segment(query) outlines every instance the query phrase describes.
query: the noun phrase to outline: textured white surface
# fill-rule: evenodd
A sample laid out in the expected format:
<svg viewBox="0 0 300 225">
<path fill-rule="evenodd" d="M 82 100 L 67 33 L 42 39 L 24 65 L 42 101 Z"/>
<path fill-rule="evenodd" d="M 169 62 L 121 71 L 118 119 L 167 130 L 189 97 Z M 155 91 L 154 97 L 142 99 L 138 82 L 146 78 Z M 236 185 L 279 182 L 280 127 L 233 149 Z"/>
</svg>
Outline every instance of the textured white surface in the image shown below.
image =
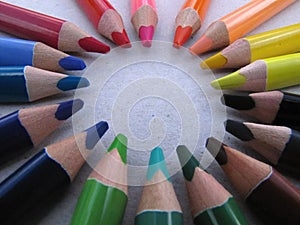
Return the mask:
<svg viewBox="0 0 300 225">
<path fill-rule="evenodd" d="M 102 143 L 98 145 L 93 158 L 82 169 L 72 185 L 59 196 L 46 204 L 44 208 L 30 215 L 29 224 L 52 225 L 59 225 L 68 224 L 83 184 L 93 165 L 101 156 L 114 137 L 115 132 L 122 132 L 129 137 L 129 154 L 128 161 L 131 166 L 129 179 L 132 185 L 129 189 L 129 201 L 124 220 L 122 225 L 132 225 L 142 188 L 138 185 L 143 182 L 143 176 L 146 169 L 150 149 L 159 144 L 164 148 L 169 168 L 175 174 L 172 178 L 173 184 L 184 213 L 185 225 L 192 225 L 187 196 L 182 175 L 178 168 L 178 162 L 174 150 L 178 143 L 185 144 L 192 148 L 196 146 L 195 154 L 199 160 L 204 150 L 204 141 L 213 131 L 216 136 L 222 137 L 224 130 L 222 122 L 226 116 L 219 101 L 220 93 L 211 89 L 208 84 L 209 80 L 213 78 L 211 74 L 204 73 L 198 66 L 199 58 L 189 55 L 185 49 L 176 50 L 169 46 L 173 39 L 175 18 L 184 0 L 173 0 L 171 1 L 157 1 L 157 8 L 159 16 L 159 21 L 154 39 L 165 43 L 160 42 L 154 43 L 153 49 L 144 49 L 137 43 L 130 49 L 114 49 L 107 55 L 97 58 L 99 54 L 84 54 L 80 55 L 90 67 L 84 75 L 90 79 L 92 84 L 90 88 L 81 90 L 75 93 L 73 92 L 29 104 L 11 104 L 1 105 L 0 116 L 21 108 L 48 104 L 69 99 L 74 96 L 83 98 L 86 103 L 84 109 L 73 118 L 64 124 L 53 134 L 42 143 L 40 147 L 53 143 L 91 125 L 97 120 L 107 120 L 112 128 L 104 137 Z M 114 48 L 113 44 L 98 34 L 74 0 L 29 1 L 15 0 L 9 0 L 8 2 L 71 21 L 88 32 Z M 190 47 L 210 23 L 249 1 L 245 0 L 233 0 L 221 1 L 213 0 L 201 30 L 185 46 Z M 252 32 L 253 34 L 299 22 L 300 18 L 300 0 Z M 262 224 L 244 204 L 230 185 L 226 177 L 218 166 L 214 163 L 207 169 L 236 197 L 250 224 L 258 225 Z M 138 41 L 135 31 L 130 22 L 130 11 L 129 0 L 123 1 L 111 0 L 112 5 L 122 14 L 127 32 L 132 42 Z M 37 148 L 2 167 L 0 173 L 0 181 L 24 162 L 40 148 Z M 248 153 L 254 155 L 247 147 L 230 135 L 225 135 L 224 142 Z M 234 119 L 248 120 L 235 111 L 229 109 L 227 116 Z M 217 71 L 214 76 L 220 76 L 231 71 Z M 183 127 L 190 128 L 190 136 Z M 290 90 L 300 92 L 297 87 Z M 199 70 L 199 76 L 193 72 Z M 194 140 L 198 136 L 200 140 Z M 91 65 L 96 60 L 95 64 Z"/>
</svg>

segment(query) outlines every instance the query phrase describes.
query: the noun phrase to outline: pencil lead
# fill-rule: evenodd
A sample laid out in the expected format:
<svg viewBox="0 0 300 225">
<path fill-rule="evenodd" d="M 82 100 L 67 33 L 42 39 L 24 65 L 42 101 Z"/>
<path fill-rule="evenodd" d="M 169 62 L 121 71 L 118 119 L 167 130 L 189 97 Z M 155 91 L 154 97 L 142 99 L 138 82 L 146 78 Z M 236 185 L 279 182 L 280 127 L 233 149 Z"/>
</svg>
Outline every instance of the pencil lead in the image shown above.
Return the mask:
<svg viewBox="0 0 300 225">
<path fill-rule="evenodd" d="M 118 134 L 115 138 L 114 140 L 108 149 L 107 152 L 109 152 L 115 149 L 117 149 L 118 152 L 124 164 L 126 164 L 127 160 L 127 137 L 122 134 Z"/>
<path fill-rule="evenodd" d="M 194 173 L 196 168 L 199 167 L 201 168 L 199 161 L 193 156 L 186 146 L 182 145 L 179 145 L 176 150 L 179 160 L 180 161 L 183 173 L 184 176 L 186 180 L 190 181 L 193 179 Z"/>
<path fill-rule="evenodd" d="M 113 32 L 111 35 L 114 42 L 118 45 L 124 48 L 130 48 L 131 46 L 131 44 L 127 34 L 125 30 L 123 28 L 123 32 L 122 33 L 118 32 Z"/>
<path fill-rule="evenodd" d="M 153 26 L 141 26 L 139 30 L 139 36 L 141 40 L 144 47 L 151 47 L 152 43 L 152 41 L 154 33 L 155 30 Z"/>
<path fill-rule="evenodd" d="M 72 100 L 59 103 L 59 107 L 58 107 L 56 112 L 55 114 L 55 118 L 59 120 L 65 120 L 67 119 L 74 114 L 79 111 L 83 107 L 84 103 L 81 99 L 74 99 L 76 100 Z"/>
<path fill-rule="evenodd" d="M 187 26 L 183 28 L 182 26 L 178 26 L 176 29 L 173 44 L 174 47 L 179 48 L 191 37 L 192 33 L 193 30 L 191 26 Z"/>
<path fill-rule="evenodd" d="M 169 172 L 168 172 L 163 153 L 163 150 L 159 147 L 157 147 L 153 149 L 150 156 L 149 164 L 147 174 L 147 180 L 151 180 L 151 179 L 158 171 L 159 170 L 163 173 L 165 177 L 169 180 Z"/>
<path fill-rule="evenodd" d="M 220 53 L 218 53 L 214 55 L 203 61 L 202 61 L 200 65 L 202 69 L 217 69 L 221 68 L 225 66 L 227 62 L 227 59 Z"/>
<path fill-rule="evenodd" d="M 225 94 L 222 96 L 221 103 L 229 107 L 239 110 L 249 110 L 255 108 L 255 103 L 252 97 L 247 94 L 232 95 L 230 94 Z"/>
<path fill-rule="evenodd" d="M 108 53 L 110 51 L 110 47 L 107 45 L 101 42 L 93 37 L 87 37 L 80 39 L 79 42 L 80 47 L 84 49 L 86 51 L 91 52 L 104 53 Z"/>
<path fill-rule="evenodd" d="M 68 76 L 60 80 L 59 81 L 57 85 L 57 89 L 58 88 L 63 91 L 74 90 L 72 89 L 88 87 L 90 84 L 88 80 L 86 78 L 82 77 L 70 76 Z"/>
<path fill-rule="evenodd" d="M 60 60 L 59 59 L 59 64 L 63 69 L 68 70 L 82 70 L 86 68 L 86 65 L 82 59 L 73 56 L 70 56 L 63 58 Z"/>
<path fill-rule="evenodd" d="M 204 34 L 195 44 L 191 46 L 189 50 L 193 53 L 197 55 L 204 53 L 210 50 L 213 45 L 213 41 L 211 40 L 212 39 L 206 36 Z"/>
<path fill-rule="evenodd" d="M 227 163 L 227 156 L 226 152 L 224 148 L 226 145 L 221 142 L 215 138 L 213 137 L 211 137 L 207 139 L 206 143 L 206 147 L 211 154 L 214 155 L 216 160 L 219 164 L 219 165 L 223 165 Z"/>
<path fill-rule="evenodd" d="M 86 141 L 86 148 L 91 150 L 92 149 L 93 149 L 100 139 L 105 133 L 108 129 L 109 127 L 107 122 L 103 121 L 102 121 L 85 130 L 87 134 Z"/>
<path fill-rule="evenodd" d="M 229 120 L 228 119 L 225 123 L 226 131 L 227 131 L 238 138 L 243 141 L 250 141 L 254 139 L 254 137 L 250 129 L 242 123 L 237 121 Z"/>
<path fill-rule="evenodd" d="M 247 80 L 241 73 L 240 75 L 240 71 L 237 71 L 221 78 L 215 80 L 211 82 L 211 86 L 215 88 L 216 89 L 230 89 L 237 88 L 245 84 Z"/>
</svg>

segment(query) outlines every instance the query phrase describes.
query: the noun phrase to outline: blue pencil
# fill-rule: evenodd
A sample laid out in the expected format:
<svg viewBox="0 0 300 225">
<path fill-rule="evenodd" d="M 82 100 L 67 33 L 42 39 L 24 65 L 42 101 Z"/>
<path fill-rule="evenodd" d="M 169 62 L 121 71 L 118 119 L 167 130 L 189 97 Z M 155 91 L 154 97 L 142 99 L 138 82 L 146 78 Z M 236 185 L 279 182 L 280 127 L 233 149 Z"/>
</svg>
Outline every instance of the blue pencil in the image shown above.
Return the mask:
<svg viewBox="0 0 300 225">
<path fill-rule="evenodd" d="M 62 93 L 66 91 L 89 86 L 89 82 L 86 78 L 82 77 L 74 76 L 70 76 L 63 74 L 48 71 L 36 68 L 29 66 L 23 67 L 0 67 L 0 102 L 31 102 L 43 98 L 57 94 Z"/>
<path fill-rule="evenodd" d="M 86 66 L 83 60 L 76 57 L 71 56 L 44 44 L 39 42 L 30 41 L 26 40 L 0 37 L 0 66 L 24 66 L 28 65 L 47 70 L 55 71 L 74 70 L 83 70 Z"/>
<path fill-rule="evenodd" d="M 33 210 L 37 205 L 36 203 L 44 202 L 47 204 L 48 197 L 51 195 L 60 193 L 61 190 L 73 181 L 75 177 L 93 148 L 108 129 L 108 124 L 105 122 L 101 122 L 83 132 L 46 147 L 30 159 L 1 183 L 0 186 L 0 217 L 1 225 L 15 225 L 20 218 L 30 210 Z"/>
<path fill-rule="evenodd" d="M 25 151 L 34 146 L 37 146 L 61 124 L 79 110 L 83 107 L 83 100 L 78 99 L 55 104 L 32 108 L 21 109 L 17 111 L 0 118 L 0 165 Z"/>
</svg>

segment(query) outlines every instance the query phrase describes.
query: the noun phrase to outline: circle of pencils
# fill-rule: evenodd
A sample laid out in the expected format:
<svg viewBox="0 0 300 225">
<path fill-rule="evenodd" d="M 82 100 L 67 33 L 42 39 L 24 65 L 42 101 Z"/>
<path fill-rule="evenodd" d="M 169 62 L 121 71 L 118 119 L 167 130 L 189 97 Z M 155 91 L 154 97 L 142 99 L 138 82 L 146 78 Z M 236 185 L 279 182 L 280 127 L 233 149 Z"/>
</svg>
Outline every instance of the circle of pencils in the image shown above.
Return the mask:
<svg viewBox="0 0 300 225">
<path fill-rule="evenodd" d="M 209 138 L 206 145 L 207 149 L 214 155 L 216 155 L 216 159 L 230 180 L 233 185 L 245 200 L 267 224 L 273 225 L 276 224 L 280 225 L 287 224 L 300 224 L 300 219 L 299 215 L 300 207 L 300 190 L 291 183 L 274 169 L 270 166 L 225 145 L 214 138 Z"/>
<path fill-rule="evenodd" d="M 220 225 L 249 225 L 239 208 L 232 195 L 209 174 L 202 169 L 200 164 L 189 151 L 186 146 L 178 146 L 176 151 L 181 164 L 184 177 L 186 182 L 186 186 L 188 193 L 195 225 L 217 224 Z"/>
<path fill-rule="evenodd" d="M 127 183 L 127 139 L 124 135 L 119 134 L 108 149 L 105 155 L 96 166 L 93 171 L 89 176 L 84 186 L 80 196 L 70 224 L 73 225 L 121 225 L 123 217 L 126 207 L 128 198 Z"/>
<path fill-rule="evenodd" d="M 46 147 L 30 159 L 2 182 L 0 185 L 0 208 L 1 212 L 0 217 L 2 225 L 13 225 L 25 213 L 37 206 L 37 202 L 46 201 L 47 197 L 67 185 L 70 184 L 84 163 L 88 155 L 100 139 L 108 129 L 108 124 L 105 122 L 101 122 L 81 133 Z"/>
</svg>

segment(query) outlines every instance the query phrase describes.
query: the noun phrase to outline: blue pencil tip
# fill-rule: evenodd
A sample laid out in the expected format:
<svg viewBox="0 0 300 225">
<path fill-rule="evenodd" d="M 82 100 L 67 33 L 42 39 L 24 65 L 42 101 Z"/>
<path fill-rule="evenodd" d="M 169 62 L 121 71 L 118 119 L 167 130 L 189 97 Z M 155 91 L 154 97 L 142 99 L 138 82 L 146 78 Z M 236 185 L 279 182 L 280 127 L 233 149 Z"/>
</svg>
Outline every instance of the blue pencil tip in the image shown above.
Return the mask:
<svg viewBox="0 0 300 225">
<path fill-rule="evenodd" d="M 164 155 L 163 154 L 163 150 L 159 147 L 157 147 L 153 149 L 151 153 L 149 163 L 147 176 L 147 180 L 149 180 L 160 170 L 164 175 L 167 179 L 169 179 L 169 175 L 165 161 Z"/>
<path fill-rule="evenodd" d="M 69 118 L 71 116 L 77 112 L 82 108 L 84 104 L 82 100 L 80 99 L 74 99 L 76 100 L 72 100 L 59 103 L 59 106 L 55 114 L 56 119 L 61 120 L 65 120 Z"/>
<path fill-rule="evenodd" d="M 72 56 L 67 56 L 69 57 L 62 58 L 59 62 L 59 64 L 63 69 L 68 70 L 82 70 L 86 68 L 86 64 L 85 63 L 82 59 Z"/>
<path fill-rule="evenodd" d="M 88 80 L 86 78 L 82 77 L 71 76 L 67 76 L 59 81 L 57 85 L 58 88 L 63 91 L 74 90 L 72 89 L 88 87 L 90 84 Z"/>
<path fill-rule="evenodd" d="M 101 137 L 105 134 L 109 127 L 107 122 L 103 121 L 102 121 L 91 127 L 86 130 L 87 133 L 86 144 L 87 149 L 93 149 L 96 144 L 97 144 Z"/>
</svg>

